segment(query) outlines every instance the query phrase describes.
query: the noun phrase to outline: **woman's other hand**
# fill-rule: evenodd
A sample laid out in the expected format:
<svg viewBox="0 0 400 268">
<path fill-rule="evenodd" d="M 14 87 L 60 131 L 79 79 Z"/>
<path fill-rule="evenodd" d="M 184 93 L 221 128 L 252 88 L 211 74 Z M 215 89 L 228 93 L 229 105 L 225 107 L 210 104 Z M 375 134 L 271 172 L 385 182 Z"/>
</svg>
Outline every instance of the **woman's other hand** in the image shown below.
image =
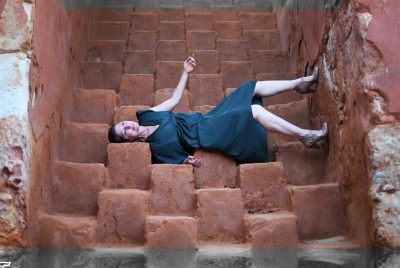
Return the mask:
<svg viewBox="0 0 400 268">
<path fill-rule="evenodd" d="M 189 73 L 194 70 L 196 66 L 196 62 L 194 56 L 194 54 L 191 58 L 190 56 L 186 61 L 185 59 L 184 66 L 184 71 L 187 73 Z"/>
<path fill-rule="evenodd" d="M 183 163 L 186 164 L 190 164 L 197 168 L 199 168 L 200 167 L 202 163 L 201 159 L 197 158 L 193 156 L 189 155 L 185 160 Z"/>
</svg>

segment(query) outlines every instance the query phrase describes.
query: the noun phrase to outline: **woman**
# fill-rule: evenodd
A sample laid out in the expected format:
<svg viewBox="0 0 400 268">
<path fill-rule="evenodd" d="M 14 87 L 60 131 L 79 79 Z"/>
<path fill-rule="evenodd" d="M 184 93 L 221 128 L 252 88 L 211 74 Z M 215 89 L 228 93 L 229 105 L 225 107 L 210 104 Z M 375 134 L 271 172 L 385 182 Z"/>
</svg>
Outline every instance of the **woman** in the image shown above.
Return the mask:
<svg viewBox="0 0 400 268">
<path fill-rule="evenodd" d="M 191 164 L 195 167 L 201 167 L 201 160 L 193 156 L 194 149 L 201 148 L 220 151 L 232 157 L 239 163 L 248 163 L 265 162 L 267 158 L 266 150 L 267 140 L 265 129 L 297 137 L 308 147 L 313 147 L 319 141 L 327 137 L 327 126 L 325 122 L 321 130 L 310 130 L 300 128 L 288 122 L 264 109 L 262 103 L 262 97 L 270 96 L 293 89 L 301 93 L 310 93 L 309 87 L 318 79 L 318 69 L 314 69 L 313 75 L 294 80 L 276 81 L 247 81 L 241 85 L 217 106 L 206 114 L 194 113 L 170 113 L 180 101 L 190 72 L 194 70 L 196 62 L 194 57 L 189 57 L 183 64 L 184 69 L 179 82 L 171 98 L 160 104 L 151 108 L 137 112 L 139 124 L 133 121 L 122 121 L 111 127 L 108 134 L 110 142 L 123 142 L 144 141 L 149 143 L 152 154 L 152 163 Z"/>
</svg>

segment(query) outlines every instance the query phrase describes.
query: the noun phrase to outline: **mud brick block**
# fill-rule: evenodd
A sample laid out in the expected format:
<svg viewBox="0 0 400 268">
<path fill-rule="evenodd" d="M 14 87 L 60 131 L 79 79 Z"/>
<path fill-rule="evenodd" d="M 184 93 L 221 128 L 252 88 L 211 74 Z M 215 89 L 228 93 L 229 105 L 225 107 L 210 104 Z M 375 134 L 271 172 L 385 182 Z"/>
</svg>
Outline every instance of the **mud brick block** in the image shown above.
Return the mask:
<svg viewBox="0 0 400 268">
<path fill-rule="evenodd" d="M 99 205 L 98 218 L 98 241 L 110 244 L 128 244 L 143 245 L 144 241 L 145 219 L 149 211 L 149 203 L 150 195 L 147 191 L 143 191 L 134 189 L 128 190 L 112 190 L 102 191 L 99 196 L 98 207 Z"/>
<path fill-rule="evenodd" d="M 215 106 L 209 105 L 204 105 L 200 106 L 195 106 L 193 109 L 194 112 L 199 112 L 197 113 L 205 114 L 212 110 L 212 109 L 216 107 Z"/>
<path fill-rule="evenodd" d="M 300 142 L 287 142 L 289 143 L 284 143 L 278 146 L 277 157 L 278 160 L 283 162 L 285 167 L 284 171 L 287 182 L 292 185 L 301 185 L 299 186 L 307 185 L 327 183 L 329 182 L 327 176 L 325 176 L 327 158 L 328 156 L 327 148 L 325 148 L 318 150 L 307 148 Z"/>
<path fill-rule="evenodd" d="M 217 43 L 217 49 L 218 49 L 220 53 L 220 57 L 221 61 L 247 61 L 249 59 L 246 47 L 246 43 L 244 41 L 236 40 L 218 40 Z"/>
<path fill-rule="evenodd" d="M 191 75 L 190 74 L 189 85 L 191 96 L 192 104 L 193 106 L 210 105 L 217 105 L 224 97 L 222 78 L 220 74 L 195 74 Z"/>
<path fill-rule="evenodd" d="M 290 210 L 290 204 L 288 192 L 286 188 L 286 182 L 284 177 L 283 164 L 282 162 L 269 162 L 271 163 L 248 164 L 243 164 L 239 166 L 239 170 L 240 186 L 245 204 L 246 209 L 269 209 Z"/>
<path fill-rule="evenodd" d="M 108 157 L 108 167 L 110 179 L 108 185 L 109 188 L 120 188 L 127 189 L 132 188 L 145 190 L 149 188 L 149 183 L 151 163 L 151 154 L 149 146 L 147 143 L 134 142 L 134 143 L 113 144 L 109 144 L 107 149 Z"/>
<path fill-rule="evenodd" d="M 160 9 L 158 12 L 159 16 L 159 20 L 160 22 L 169 21 L 184 21 L 184 14 L 183 9 L 176 9 L 170 8 L 172 9 Z"/>
<path fill-rule="evenodd" d="M 214 26 L 217 38 L 217 39 L 221 39 L 238 40 L 243 39 L 242 37 L 241 24 L 239 21 L 216 21 L 215 23 L 214 21 Z"/>
<path fill-rule="evenodd" d="M 240 18 L 243 30 L 272 30 L 277 29 L 277 20 L 276 13 L 240 13 Z"/>
<path fill-rule="evenodd" d="M 146 220 L 146 235 L 147 247 L 153 249 L 159 248 L 182 249 L 186 249 L 197 248 L 197 226 L 196 221 L 194 218 L 182 216 L 149 216 Z"/>
<path fill-rule="evenodd" d="M 99 192 L 102 190 L 106 182 L 106 170 L 103 164 L 81 164 L 57 161 L 55 164 L 54 175 L 51 181 L 51 190 L 52 200 L 51 204 L 53 212 L 69 214 L 90 215 L 96 215 L 97 211 L 97 201 Z"/>
<path fill-rule="evenodd" d="M 83 88 L 92 89 L 119 89 L 119 84 L 120 76 L 122 72 L 122 62 L 84 62 L 81 67 L 82 83 Z"/>
<path fill-rule="evenodd" d="M 250 244 L 252 248 L 280 248 L 291 249 L 296 248 L 298 243 L 297 224 L 297 218 L 292 212 L 275 212 L 277 213 L 261 214 L 247 214 L 244 219 L 246 231 L 246 239 Z"/>
<path fill-rule="evenodd" d="M 216 41 L 215 32 L 213 31 L 187 31 L 186 36 L 187 44 L 187 48 L 190 50 L 214 50 L 216 46 Z"/>
<path fill-rule="evenodd" d="M 113 120 L 114 109 L 117 105 L 117 96 L 114 90 L 89 90 L 75 89 L 73 95 L 73 113 L 72 117 L 74 122 L 83 123 L 98 123 L 111 124 Z"/>
<path fill-rule="evenodd" d="M 300 240 L 312 240 L 333 237 L 342 234 L 344 224 L 343 211 L 340 192 L 337 183 L 330 183 L 328 184 L 324 184 L 305 186 L 291 186 L 289 189 L 293 205 L 294 211 L 298 219 L 299 237 Z"/>
<path fill-rule="evenodd" d="M 252 80 L 253 79 L 253 75 L 252 64 L 250 61 L 222 61 L 221 64 L 221 72 L 223 80 L 223 87 L 226 88 L 234 87 L 236 88 L 243 83 L 248 80 Z"/>
<path fill-rule="evenodd" d="M 190 99 L 190 95 L 189 91 L 185 89 L 181 100 L 179 103 L 172 111 L 176 113 L 186 113 L 191 111 Z M 175 89 L 176 88 L 167 88 L 165 89 L 161 89 L 156 91 L 154 99 L 154 105 L 156 105 L 160 104 L 165 101 L 171 97 Z"/>
<path fill-rule="evenodd" d="M 196 61 L 196 67 L 192 74 L 218 74 L 220 69 L 219 52 L 216 50 L 189 50 L 188 53 L 189 56 L 195 55 Z"/>
<path fill-rule="evenodd" d="M 197 188 L 212 188 L 235 187 L 236 185 L 236 181 L 237 169 L 236 162 L 231 158 L 219 152 L 215 151 L 211 151 L 200 149 L 196 150 L 194 155 L 202 160 L 202 167 L 194 169 L 195 183 Z"/>
<path fill-rule="evenodd" d="M 212 242 L 216 243 L 220 242 L 239 243 L 243 242 L 244 238 L 243 229 L 243 220 L 244 206 L 240 189 L 202 189 L 197 191 L 198 209 L 197 208 L 198 226 L 198 239 L 203 242 Z"/>
<path fill-rule="evenodd" d="M 198 30 L 209 31 L 213 29 L 211 17 L 211 15 L 207 13 L 186 13 L 186 30 L 190 31 L 193 30 Z"/>
<path fill-rule="evenodd" d="M 183 40 L 185 39 L 185 35 L 184 22 L 168 21 L 162 21 L 159 23 L 158 34 L 158 39 L 161 40 Z"/>
<path fill-rule="evenodd" d="M 219 8 L 213 8 L 211 11 L 211 12 L 214 22 L 219 21 L 239 21 L 239 18 L 237 9 Z M 212 2 L 211 4 L 217 7 L 219 5 L 217 4 L 223 5 L 224 3 L 227 4 L 230 2 L 232 2 L 231 0 L 225 1 L 227 0 L 212 0 Z"/>
<path fill-rule="evenodd" d="M 129 40 L 128 49 L 131 50 L 154 50 L 156 49 L 157 39 L 157 32 L 155 31 L 132 31 L 129 36 Z"/>
<path fill-rule="evenodd" d="M 130 51 L 126 53 L 126 58 L 124 68 L 124 73 L 127 74 L 154 74 L 155 70 L 156 55 L 156 51 L 154 50 L 138 50 L 134 51 Z"/>
<path fill-rule="evenodd" d="M 153 75 L 147 74 L 127 74 L 121 76 L 121 85 L 119 93 L 120 99 L 120 103 L 123 105 L 146 105 L 151 106 L 153 102 L 154 94 L 154 80 Z"/>
<path fill-rule="evenodd" d="M 183 62 L 181 61 L 157 61 L 156 64 L 156 80 L 155 82 L 156 86 L 156 90 L 162 89 L 165 88 L 175 88 L 177 85 L 182 74 L 183 70 Z"/>
<path fill-rule="evenodd" d="M 150 108 L 150 106 L 138 105 L 134 106 L 122 106 L 115 108 L 114 113 L 114 124 L 118 123 L 118 122 L 126 120 L 129 121 L 134 121 L 138 122 L 138 120 L 136 116 L 136 112 L 139 110 L 146 109 Z"/>
<path fill-rule="evenodd" d="M 132 14 L 132 29 L 135 31 L 156 31 L 158 27 L 158 14 L 146 13 L 136 13 Z"/>
<path fill-rule="evenodd" d="M 58 216 L 39 213 L 39 232 L 40 236 L 39 243 L 39 248 L 72 248 L 76 249 L 83 248 L 93 248 L 96 243 L 96 234 L 97 224 L 95 217 L 81 216 L 82 217 L 64 216 Z"/>
<path fill-rule="evenodd" d="M 106 163 L 106 151 L 108 143 L 108 130 L 109 126 L 105 124 L 72 123 L 68 122 L 64 129 L 64 138 L 60 148 L 64 148 L 61 152 L 61 160 L 79 163 Z"/>
<path fill-rule="evenodd" d="M 250 50 L 249 55 L 253 65 L 253 69 L 255 73 L 287 73 L 291 71 L 290 61 L 288 56 L 283 52 L 279 50 Z"/>
<path fill-rule="evenodd" d="M 131 18 L 131 14 L 133 13 L 132 9 L 117 9 L 106 8 L 102 9 L 99 9 L 92 11 L 92 19 L 96 21 L 121 21 L 130 22 Z"/>
<path fill-rule="evenodd" d="M 247 46 L 248 50 L 280 50 L 281 48 L 280 34 L 279 30 L 245 30 L 247 31 L 243 31 L 243 35 L 244 39 L 247 42 Z"/>
<path fill-rule="evenodd" d="M 89 41 L 89 46 L 87 54 L 85 60 L 93 62 L 106 61 L 122 61 L 124 57 L 124 53 L 126 44 L 126 41 L 107 41 L 97 40 Z"/>
<path fill-rule="evenodd" d="M 161 164 L 159 165 L 152 165 L 151 174 L 152 204 L 152 214 L 165 215 L 165 214 L 182 215 L 190 215 L 193 213 L 194 193 L 194 180 L 193 169 L 191 165 L 179 165 Z"/>
<path fill-rule="evenodd" d="M 157 48 L 157 60 L 164 61 L 182 61 L 186 60 L 187 56 L 186 55 L 186 42 L 183 40 L 169 40 L 167 41 L 158 41 Z"/>
<path fill-rule="evenodd" d="M 90 39 L 95 40 L 127 40 L 130 25 L 129 22 L 93 22 L 91 25 Z"/>
<path fill-rule="evenodd" d="M 224 92 L 225 92 L 225 97 L 226 97 L 231 94 L 235 89 L 236 91 L 236 88 L 226 88 Z"/>
</svg>

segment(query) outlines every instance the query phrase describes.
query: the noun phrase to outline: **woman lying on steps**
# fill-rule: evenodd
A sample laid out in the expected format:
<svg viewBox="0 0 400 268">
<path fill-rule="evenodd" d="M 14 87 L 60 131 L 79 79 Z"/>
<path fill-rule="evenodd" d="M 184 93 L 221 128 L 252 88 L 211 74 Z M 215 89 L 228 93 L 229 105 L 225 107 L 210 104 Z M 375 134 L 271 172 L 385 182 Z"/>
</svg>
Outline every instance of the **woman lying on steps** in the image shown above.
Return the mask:
<svg viewBox="0 0 400 268">
<path fill-rule="evenodd" d="M 151 108 L 137 111 L 137 116 L 139 123 L 132 121 L 122 121 L 111 127 L 108 134 L 109 140 L 114 143 L 141 141 L 149 143 L 152 155 L 152 163 L 191 164 L 195 167 L 201 167 L 201 160 L 193 156 L 194 149 L 200 148 L 220 151 L 233 158 L 239 163 L 267 162 L 267 137 L 265 133 L 265 129 L 297 137 L 307 147 L 314 147 L 318 141 L 325 139 L 328 133 L 327 124 L 323 124 L 321 130 L 310 130 L 300 128 L 271 113 L 263 108 L 262 97 L 270 96 L 293 89 L 300 93 L 310 93 L 309 87 L 318 80 L 318 69 L 316 68 L 312 75 L 294 80 L 270 81 L 246 81 L 236 89 L 212 110 L 203 115 L 199 113 L 175 113 L 171 112 L 180 101 L 190 72 L 196 67 L 195 57 L 189 57 L 183 64 L 183 72 L 179 82 L 171 98 L 160 104 Z"/>
</svg>

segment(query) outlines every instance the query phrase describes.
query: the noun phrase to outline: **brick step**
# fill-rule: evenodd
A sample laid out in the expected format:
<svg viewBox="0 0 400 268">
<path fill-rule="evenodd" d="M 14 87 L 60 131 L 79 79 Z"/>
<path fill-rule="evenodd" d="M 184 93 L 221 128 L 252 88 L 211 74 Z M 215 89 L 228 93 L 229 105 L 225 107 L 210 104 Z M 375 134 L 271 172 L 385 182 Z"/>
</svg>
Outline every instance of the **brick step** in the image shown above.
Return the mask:
<svg viewBox="0 0 400 268">
<path fill-rule="evenodd" d="M 284 167 L 282 162 L 271 162 L 269 163 L 243 164 L 239 166 L 239 176 L 240 186 L 242 193 L 246 210 L 253 211 L 268 211 L 291 210 L 291 206 L 286 181 L 284 177 Z"/>
<path fill-rule="evenodd" d="M 90 35 L 89 39 L 94 40 L 123 40 L 121 41 L 127 40 L 130 27 L 130 23 L 128 22 L 104 21 L 95 21 L 91 23 Z"/>
<path fill-rule="evenodd" d="M 97 201 L 99 193 L 104 187 L 106 185 L 107 177 L 106 169 L 103 164 L 85 164 L 56 161 L 54 166 L 53 175 L 51 182 L 51 194 L 52 198 L 51 207 L 52 212 L 56 213 L 85 215 L 97 215 Z"/>
<path fill-rule="evenodd" d="M 117 190 L 107 190 L 100 192 L 98 202 L 98 242 L 112 246 L 115 244 L 128 244 L 143 245 L 145 241 L 144 233 L 145 229 L 145 221 L 150 209 L 150 192 L 134 189 L 119 189 Z"/>
<path fill-rule="evenodd" d="M 224 98 L 223 83 L 223 76 L 220 74 L 190 74 L 189 79 L 189 88 L 191 96 L 191 106 L 213 105 L 217 105 Z"/>
<path fill-rule="evenodd" d="M 157 39 L 157 31 L 132 31 L 129 35 L 128 46 L 128 50 L 154 50 L 156 49 Z"/>
<path fill-rule="evenodd" d="M 278 30 L 244 30 L 243 33 L 244 40 L 247 42 L 247 49 L 250 50 L 281 50 L 280 31 Z"/>
<path fill-rule="evenodd" d="M 75 89 L 73 93 L 73 98 L 72 121 L 79 123 L 97 123 L 112 124 L 113 120 L 114 113 L 114 109 L 117 105 L 117 93 L 113 90 L 95 90 Z"/>
<path fill-rule="evenodd" d="M 158 33 L 158 40 L 185 40 L 185 34 L 184 21 L 161 21 L 159 22 Z"/>
<path fill-rule="evenodd" d="M 311 185 L 332 182 L 327 180 L 327 176 L 325 176 L 326 164 L 328 155 L 327 148 L 325 148 L 318 150 L 305 147 L 301 142 L 297 141 L 298 142 L 286 142 L 277 146 L 276 151 L 276 157 L 277 161 L 282 161 L 284 164 L 285 177 L 288 183 L 292 185 Z"/>
<path fill-rule="evenodd" d="M 214 50 L 216 47 L 216 35 L 214 31 L 188 31 L 186 32 L 186 36 L 187 48 L 190 50 Z"/>
<path fill-rule="evenodd" d="M 83 60 L 92 62 L 107 61 L 115 62 L 118 61 L 123 61 L 124 57 L 124 53 L 126 46 L 126 41 L 110 40 L 106 41 L 102 40 L 89 40 L 89 45 L 87 53 Z"/>
<path fill-rule="evenodd" d="M 98 88 L 107 89 L 113 89 L 117 90 L 119 87 L 120 76 L 122 72 L 122 62 L 83 62 L 81 68 L 81 72 L 82 88 L 89 89 L 100 89 Z"/>
<path fill-rule="evenodd" d="M 223 88 L 236 88 L 244 82 L 248 80 L 254 79 L 254 75 L 253 71 L 252 62 L 250 61 L 221 61 L 221 72 L 223 80 Z"/>
<path fill-rule="evenodd" d="M 124 74 L 149 74 L 153 75 L 155 71 L 156 54 L 156 50 L 134 50 L 132 51 L 126 51 L 125 55 Z"/>
<path fill-rule="evenodd" d="M 240 12 L 239 14 L 241 23 L 242 25 L 242 29 L 243 31 L 248 30 L 273 30 L 277 29 L 277 18 L 276 13 L 268 13 L 244 12 Z"/>
<path fill-rule="evenodd" d="M 72 248 L 76 249 L 85 248 L 92 248 L 95 246 L 97 233 L 96 234 L 97 224 L 96 217 L 90 216 L 62 215 L 52 215 L 41 213 L 38 214 L 39 221 L 39 232 L 40 236 L 39 243 L 39 248 Z"/>
<path fill-rule="evenodd" d="M 211 15 L 210 13 L 190 12 L 186 12 L 185 17 L 185 26 L 186 30 L 190 31 L 195 30 L 208 31 L 213 30 L 212 20 Z"/>
<path fill-rule="evenodd" d="M 158 27 L 158 14 L 154 13 L 134 13 L 131 15 L 132 29 L 134 31 L 157 31 Z"/>
<path fill-rule="evenodd" d="M 242 25 L 240 21 L 214 21 L 214 25 L 216 36 L 218 40 L 222 39 L 237 40 L 241 40 L 243 41 L 242 31 L 241 26 L 242 28 Z"/>
<path fill-rule="evenodd" d="M 151 180 L 150 178 L 152 213 L 154 215 L 181 215 L 190 216 L 194 214 L 195 191 L 193 169 L 194 168 L 190 165 L 156 164 L 151 166 Z"/>
<path fill-rule="evenodd" d="M 129 106 L 120 106 L 115 108 L 114 111 L 114 124 L 118 123 L 121 121 L 127 120 L 128 121 L 134 121 L 138 122 L 138 120 L 136 116 L 136 112 L 139 110 L 147 109 L 151 107 L 150 106 L 140 105 L 131 105 Z"/>
<path fill-rule="evenodd" d="M 115 21 L 130 22 L 133 11 L 132 9 L 123 9 L 118 8 L 118 9 L 105 8 L 103 9 L 97 9 L 90 12 L 91 17 L 93 21 Z"/>
<path fill-rule="evenodd" d="M 186 41 L 182 40 L 163 40 L 157 42 L 157 60 L 162 61 L 184 61 L 187 57 L 186 45 Z"/>
<path fill-rule="evenodd" d="M 343 236 L 335 236 L 337 237 L 333 237 L 325 239 L 315 240 L 301 241 L 299 244 L 299 249 L 308 250 L 316 250 L 331 249 L 336 250 L 355 249 L 359 249 L 360 245 L 350 240 Z"/>
<path fill-rule="evenodd" d="M 218 21 L 234 21 L 238 22 L 239 20 L 239 13 L 237 9 L 223 8 L 213 8 L 212 10 L 211 8 L 211 13 L 214 23 Z"/>
<path fill-rule="evenodd" d="M 120 82 L 119 97 L 121 105 L 143 105 L 152 106 L 154 97 L 154 74 L 125 74 L 120 76 Z"/>
<path fill-rule="evenodd" d="M 167 216 L 150 216 L 146 217 L 146 224 L 145 233 L 147 244 L 146 242 L 146 247 L 152 249 L 160 249 L 164 248 L 177 249 L 193 249 L 197 248 L 197 220 L 191 217 L 183 216 Z"/>
<path fill-rule="evenodd" d="M 188 50 L 188 51 L 187 55 L 190 56 L 195 55 L 196 59 L 196 67 L 191 74 L 218 74 L 220 71 L 220 54 L 218 50 Z"/>
<path fill-rule="evenodd" d="M 182 74 L 183 70 L 183 62 L 181 61 L 157 61 L 156 64 L 155 88 L 158 90 L 164 88 L 175 88 L 177 85 Z"/>
<path fill-rule="evenodd" d="M 168 21 L 175 22 L 183 22 L 184 20 L 184 10 L 182 9 L 177 8 L 174 8 L 170 9 L 158 9 L 153 11 L 158 12 L 160 22 L 170 22 Z"/>
<path fill-rule="evenodd" d="M 284 52 L 280 50 L 249 50 L 249 55 L 251 62 L 252 60 L 253 69 L 256 74 L 263 73 L 288 73 L 293 72 L 294 68 L 293 63 L 290 59 L 288 55 Z"/>
<path fill-rule="evenodd" d="M 221 39 L 217 41 L 217 48 L 219 52 L 221 61 L 248 61 L 249 59 L 248 52 L 247 54 L 246 42 L 242 40 L 229 40 Z"/>
<path fill-rule="evenodd" d="M 310 240 L 327 238 L 343 234 L 344 218 L 342 204 L 338 183 L 329 183 L 327 184 L 323 184 L 307 186 L 288 186 L 292 202 L 294 212 L 298 219 L 299 240 Z"/>
<path fill-rule="evenodd" d="M 186 113 L 191 111 L 191 95 L 190 93 L 186 88 L 183 93 L 182 98 L 179 103 L 172 111 L 172 112 L 177 113 Z M 154 106 L 160 104 L 168 99 L 172 97 L 175 88 L 166 88 L 158 90 L 157 90 L 154 96 Z"/>
<path fill-rule="evenodd" d="M 108 139 L 107 135 L 109 126 L 105 124 L 77 123 L 67 122 L 64 128 L 63 138 L 63 142 L 61 145 L 60 159 L 65 161 L 79 163 L 106 163 L 106 151 L 108 143 Z"/>
<path fill-rule="evenodd" d="M 265 214 L 246 214 L 244 217 L 246 233 L 246 239 L 250 244 L 252 248 L 296 248 L 298 243 L 297 226 L 297 218 L 293 212 L 280 211 L 282 212 L 278 212 Z"/>
</svg>

